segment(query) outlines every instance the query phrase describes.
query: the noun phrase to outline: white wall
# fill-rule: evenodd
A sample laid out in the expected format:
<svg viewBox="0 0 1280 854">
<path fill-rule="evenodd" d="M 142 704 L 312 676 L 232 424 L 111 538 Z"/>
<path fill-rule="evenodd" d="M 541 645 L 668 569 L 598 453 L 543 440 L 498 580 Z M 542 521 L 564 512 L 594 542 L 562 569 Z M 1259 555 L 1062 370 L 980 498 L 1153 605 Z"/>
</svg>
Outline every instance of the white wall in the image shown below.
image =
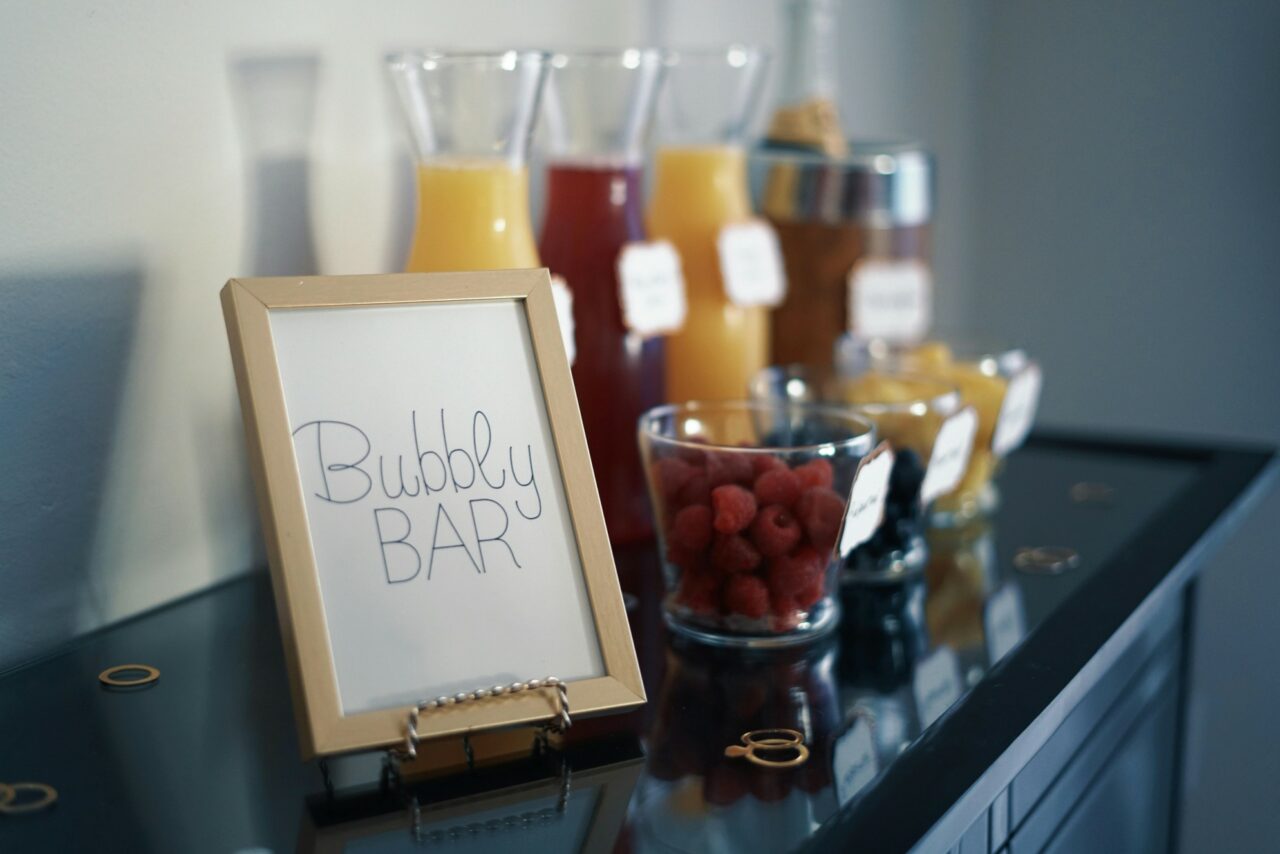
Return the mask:
<svg viewBox="0 0 1280 854">
<path fill-rule="evenodd" d="M 143 2 L 72 2 L 8 3 L 0 14 L 0 406 L 0 446 L 6 473 L 0 480 L 0 668 L 32 657 L 72 635 L 229 577 L 263 561 L 217 291 L 230 276 L 280 270 L 344 273 L 393 270 L 407 223 L 401 130 L 383 79 L 380 57 L 401 46 L 588 45 L 626 41 L 640 26 L 632 8 L 582 0 L 439 2 Z M 283 90 L 265 120 L 286 125 L 265 137 L 247 134 L 250 116 L 233 63 L 243 56 L 312 56 L 317 67 L 313 88 L 304 74 L 284 74 Z M 266 198 L 251 191 L 261 146 L 297 156 L 305 132 L 309 88 L 314 109 L 309 168 L 282 175 Z M 308 214 L 314 231 L 315 258 L 297 225 Z M 273 237 L 265 254 L 254 245 L 258 232 Z"/>
</svg>

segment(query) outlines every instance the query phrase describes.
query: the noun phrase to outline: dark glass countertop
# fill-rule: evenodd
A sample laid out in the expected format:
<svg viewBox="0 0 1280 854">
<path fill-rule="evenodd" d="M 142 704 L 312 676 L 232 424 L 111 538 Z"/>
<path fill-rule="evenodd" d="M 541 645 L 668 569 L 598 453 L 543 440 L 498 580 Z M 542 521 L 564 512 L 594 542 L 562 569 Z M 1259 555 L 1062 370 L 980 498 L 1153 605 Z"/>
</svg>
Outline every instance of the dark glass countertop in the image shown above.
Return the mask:
<svg viewBox="0 0 1280 854">
<path fill-rule="evenodd" d="M 266 574 L 259 572 L 86 637 L 50 657 L 0 676 L 0 781 L 41 781 L 57 787 L 60 800 L 49 810 L 0 818 L 0 850 L 240 851 L 245 850 L 389 851 L 434 844 L 464 851 L 782 851 L 803 846 L 824 849 L 866 841 L 868 848 L 903 850 L 919 840 L 1036 719 L 1161 585 L 1185 582 L 1203 553 L 1260 490 L 1271 470 L 1271 452 L 1087 440 L 1038 434 L 999 477 L 1001 505 L 989 522 L 930 534 L 931 559 L 923 579 L 894 587 L 847 589 L 842 596 L 845 617 L 838 631 L 807 647 L 748 655 L 670 638 L 658 613 L 659 573 L 651 547 L 617 553 L 623 587 L 636 598 L 630 615 L 650 701 L 642 711 L 576 723 L 566 750 L 409 784 L 388 783 L 378 756 L 301 763 L 272 595 Z M 723 754 L 745 731 L 783 726 L 803 732 L 811 756 L 798 768 L 764 768 Z M 1060 574 L 1033 574 L 1013 568 L 1017 551 L 1036 546 L 1067 546 L 1079 553 L 1079 566 Z M 160 668 L 159 683 L 137 691 L 105 691 L 96 677 L 107 666 L 138 662 Z"/>
</svg>

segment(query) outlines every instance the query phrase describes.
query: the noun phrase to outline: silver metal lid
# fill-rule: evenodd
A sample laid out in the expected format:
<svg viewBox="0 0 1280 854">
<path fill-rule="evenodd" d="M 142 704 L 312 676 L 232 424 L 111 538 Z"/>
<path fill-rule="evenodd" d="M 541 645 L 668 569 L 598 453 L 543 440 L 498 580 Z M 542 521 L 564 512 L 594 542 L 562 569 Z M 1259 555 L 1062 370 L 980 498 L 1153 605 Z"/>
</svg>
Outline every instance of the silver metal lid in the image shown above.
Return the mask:
<svg viewBox="0 0 1280 854">
<path fill-rule="evenodd" d="M 933 213 L 935 164 L 932 155 L 916 142 L 852 141 L 850 155 L 837 159 L 810 152 L 762 148 L 752 152 L 752 173 L 757 209 L 777 222 L 857 223 L 872 228 L 910 227 L 929 223 Z"/>
</svg>

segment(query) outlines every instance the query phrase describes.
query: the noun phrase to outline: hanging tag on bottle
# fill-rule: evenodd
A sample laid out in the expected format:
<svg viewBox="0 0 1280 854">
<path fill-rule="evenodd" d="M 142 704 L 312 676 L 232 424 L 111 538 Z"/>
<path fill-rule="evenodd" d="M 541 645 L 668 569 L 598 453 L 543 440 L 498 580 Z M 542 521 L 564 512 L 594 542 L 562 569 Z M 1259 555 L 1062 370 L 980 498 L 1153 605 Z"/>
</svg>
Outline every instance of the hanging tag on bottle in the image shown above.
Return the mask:
<svg viewBox="0 0 1280 854">
<path fill-rule="evenodd" d="M 871 725 L 865 714 L 858 714 L 849 728 L 836 739 L 833 751 L 832 768 L 837 798 L 840 805 L 845 805 L 874 779 L 878 771 L 878 766 Z"/>
<path fill-rule="evenodd" d="M 881 442 L 873 452 L 862 459 L 856 471 L 840 539 L 840 557 L 847 557 L 853 549 L 870 539 L 882 522 L 895 456 L 887 442 Z"/>
<path fill-rule="evenodd" d="M 575 328 L 573 314 L 573 299 L 572 294 L 564 278 L 557 275 L 551 275 L 551 288 L 556 312 L 569 364 L 573 365 L 576 359 Z"/>
<path fill-rule="evenodd" d="M 921 502 L 926 505 L 938 497 L 952 491 L 959 483 L 967 468 L 977 429 L 977 414 L 973 407 L 965 407 L 947 418 L 943 423 L 936 437 L 921 489 Z"/>
<path fill-rule="evenodd" d="M 848 279 L 848 325 L 851 332 L 865 339 L 881 339 L 896 343 L 916 343 L 927 336 L 932 320 L 932 282 L 929 268 L 918 260 L 869 259 L 858 262 L 850 271 Z"/>
<path fill-rule="evenodd" d="M 1038 364 L 1030 363 L 1010 379 L 1000 411 L 993 436 L 992 449 L 997 456 L 1005 456 L 1022 445 L 1030 431 L 1035 419 L 1042 383 L 1042 375 Z"/>
<path fill-rule="evenodd" d="M 661 241 L 628 243 L 619 254 L 617 268 L 624 325 L 630 331 L 644 337 L 676 332 L 682 328 L 687 312 L 686 292 L 679 256 L 671 242 Z"/>
<path fill-rule="evenodd" d="M 776 231 L 768 223 L 758 218 L 724 226 L 717 237 L 717 247 L 726 294 L 731 302 L 740 307 L 764 306 L 773 307 L 781 303 L 786 296 L 786 278 Z"/>
</svg>

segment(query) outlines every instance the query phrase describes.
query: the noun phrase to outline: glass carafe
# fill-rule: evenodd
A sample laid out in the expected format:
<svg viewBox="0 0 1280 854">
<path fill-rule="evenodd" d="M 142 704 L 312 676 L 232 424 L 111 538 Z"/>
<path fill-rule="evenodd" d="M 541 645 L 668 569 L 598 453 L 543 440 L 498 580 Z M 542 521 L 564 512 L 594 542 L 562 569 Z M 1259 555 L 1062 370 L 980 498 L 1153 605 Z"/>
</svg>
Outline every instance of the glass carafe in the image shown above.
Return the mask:
<svg viewBox="0 0 1280 854">
<path fill-rule="evenodd" d="M 417 222 L 406 268 L 410 272 L 452 271 L 539 267 L 530 214 L 527 160 L 529 143 L 549 67 L 550 54 L 538 51 L 509 51 L 489 54 L 402 53 L 389 56 L 388 64 L 411 135 L 417 160 L 418 202 Z"/>
<path fill-rule="evenodd" d="M 669 401 L 741 399 L 752 376 L 768 364 L 767 310 L 762 307 L 740 307 L 727 299 L 716 242 L 723 228 L 751 217 L 745 139 L 759 100 L 768 58 L 758 51 L 738 47 L 712 52 L 681 52 L 670 56 L 668 78 L 663 97 L 661 141 L 656 156 L 653 192 L 648 211 L 649 236 L 672 241 L 681 256 L 688 297 L 688 312 L 683 329 L 667 339 L 667 394 Z"/>
<path fill-rule="evenodd" d="M 545 216 L 539 248 L 542 260 L 552 273 L 563 277 L 572 293 L 577 358 L 572 371 L 609 535 L 614 542 L 635 542 L 652 533 L 644 476 L 634 438 L 638 416 L 663 401 L 663 346 L 661 337 L 645 337 L 627 327 L 620 293 L 619 260 L 624 248 L 644 240 L 642 177 L 644 147 L 656 97 L 665 69 L 660 51 L 631 49 L 620 51 L 557 54 L 542 107 L 550 148 Z"/>
</svg>

